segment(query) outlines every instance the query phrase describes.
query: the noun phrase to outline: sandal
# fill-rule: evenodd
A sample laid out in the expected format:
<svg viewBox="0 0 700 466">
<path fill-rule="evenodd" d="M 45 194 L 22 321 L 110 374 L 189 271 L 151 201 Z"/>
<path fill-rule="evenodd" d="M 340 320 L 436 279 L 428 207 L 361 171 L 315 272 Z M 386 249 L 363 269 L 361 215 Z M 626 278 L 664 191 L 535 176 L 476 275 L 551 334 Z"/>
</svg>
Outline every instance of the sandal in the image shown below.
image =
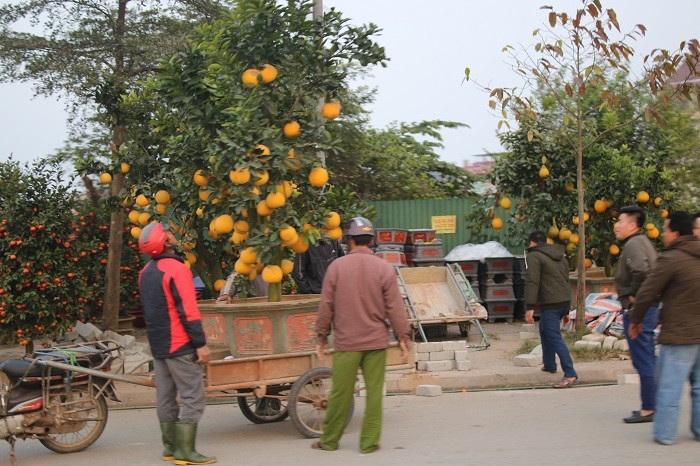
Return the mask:
<svg viewBox="0 0 700 466">
<path fill-rule="evenodd" d="M 576 377 L 573 377 L 569 378 L 564 378 L 559 382 L 558 383 L 553 385 L 553 388 L 558 389 L 568 388 L 574 385 L 576 382 L 578 378 Z"/>
<path fill-rule="evenodd" d="M 541 368 L 541 371 L 551 373 L 553 374 L 557 372 L 557 370 L 556 369 L 552 370 L 548 369 L 543 365 Z"/>
</svg>

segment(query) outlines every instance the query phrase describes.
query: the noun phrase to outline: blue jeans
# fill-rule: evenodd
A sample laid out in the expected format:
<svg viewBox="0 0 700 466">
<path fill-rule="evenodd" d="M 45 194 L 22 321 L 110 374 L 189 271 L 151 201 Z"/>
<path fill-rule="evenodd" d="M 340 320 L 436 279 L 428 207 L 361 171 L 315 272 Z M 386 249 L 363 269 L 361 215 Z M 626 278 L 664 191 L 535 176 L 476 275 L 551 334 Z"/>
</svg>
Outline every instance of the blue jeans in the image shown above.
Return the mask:
<svg viewBox="0 0 700 466">
<path fill-rule="evenodd" d="M 539 330 L 542 348 L 543 363 L 546 370 L 552 371 L 556 370 L 556 366 L 555 353 L 559 358 L 565 378 L 577 377 L 571 356 L 562 336 L 560 322 L 563 317 L 569 312 L 568 305 L 554 308 L 542 308 L 540 313 Z"/>
<path fill-rule="evenodd" d="M 629 351 L 632 362 L 640 377 L 641 407 L 642 410 L 655 410 L 655 391 L 656 387 L 655 374 L 655 364 L 656 360 L 654 340 L 654 331 L 658 324 L 659 309 L 655 307 L 650 307 L 647 311 L 646 315 L 643 321 L 643 328 L 641 334 L 635 339 L 630 338 L 628 332 L 630 324 L 629 314 L 625 313 L 623 319 L 624 329 L 625 335 L 629 345 Z"/>
<path fill-rule="evenodd" d="M 656 399 L 656 411 L 654 416 L 653 433 L 655 439 L 659 442 L 665 444 L 673 444 L 676 440 L 678 423 L 680 411 L 680 400 L 686 380 L 690 380 L 691 388 L 692 411 L 691 418 L 691 430 L 696 440 L 700 440 L 700 344 L 689 344 L 687 345 L 661 345 L 660 354 L 657 367 L 658 371 L 658 381 Z"/>
</svg>

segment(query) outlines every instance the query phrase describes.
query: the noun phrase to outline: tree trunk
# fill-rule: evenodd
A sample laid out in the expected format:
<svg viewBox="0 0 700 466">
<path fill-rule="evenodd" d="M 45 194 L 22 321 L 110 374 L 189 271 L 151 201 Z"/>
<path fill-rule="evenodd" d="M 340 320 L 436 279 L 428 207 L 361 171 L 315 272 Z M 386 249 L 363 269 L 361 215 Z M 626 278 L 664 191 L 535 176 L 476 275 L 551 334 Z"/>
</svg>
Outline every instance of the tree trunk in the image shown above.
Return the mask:
<svg viewBox="0 0 700 466">
<path fill-rule="evenodd" d="M 578 229 L 579 241 L 577 251 L 577 292 L 575 300 L 576 306 L 576 318 L 575 327 L 577 330 L 583 328 L 585 315 L 585 245 L 584 194 L 584 189 L 582 176 L 583 168 L 582 124 L 581 117 L 578 120 L 578 128 L 579 134 L 576 158 L 577 202 L 579 222 Z"/>
<path fill-rule="evenodd" d="M 111 214 L 107 262 L 105 276 L 106 283 L 105 296 L 102 319 L 102 329 L 117 331 L 120 305 L 120 269 L 122 252 L 124 221 L 124 210 L 118 206 Z M 118 125 L 113 128 L 112 157 L 117 161 L 119 147 L 122 143 L 123 126 Z M 119 196 L 125 183 L 125 175 L 119 172 L 114 175 L 111 187 L 112 196 Z"/>
</svg>

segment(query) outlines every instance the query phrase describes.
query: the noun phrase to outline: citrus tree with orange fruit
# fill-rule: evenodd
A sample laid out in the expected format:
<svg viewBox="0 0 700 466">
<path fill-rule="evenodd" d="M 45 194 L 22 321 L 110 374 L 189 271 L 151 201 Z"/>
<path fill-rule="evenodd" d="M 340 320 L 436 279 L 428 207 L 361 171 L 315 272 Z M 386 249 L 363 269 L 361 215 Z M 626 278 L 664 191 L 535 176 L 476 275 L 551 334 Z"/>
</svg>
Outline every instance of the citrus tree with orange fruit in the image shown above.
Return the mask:
<svg viewBox="0 0 700 466">
<path fill-rule="evenodd" d="M 206 284 L 217 290 L 231 268 L 252 281 L 259 273 L 269 285 L 269 300 L 280 300 L 280 282 L 290 271 L 291 259 L 322 237 L 338 239 L 342 236 L 341 216 L 327 198 L 330 175 L 322 154 L 333 147 L 333 121 L 342 115 L 342 103 L 337 98 L 345 89 L 345 79 L 350 67 L 384 62 L 384 50 L 371 40 L 376 27 L 351 27 L 335 9 L 325 14 L 322 21 L 310 18 L 312 1 L 290 2 L 284 6 L 272 0 L 240 2 L 228 18 L 201 27 L 191 38 L 187 49 L 163 63 L 160 75 L 149 81 L 139 99 L 154 103 L 151 131 L 160 138 L 148 153 L 132 157 L 147 157 L 151 165 L 150 173 L 132 186 L 130 196 L 136 204 L 129 218 L 134 222 L 133 237 L 138 237 L 140 226 L 154 220 L 170 222 L 179 236 L 187 260 Z M 125 149 L 136 155 L 144 146 L 134 145 Z"/>
</svg>

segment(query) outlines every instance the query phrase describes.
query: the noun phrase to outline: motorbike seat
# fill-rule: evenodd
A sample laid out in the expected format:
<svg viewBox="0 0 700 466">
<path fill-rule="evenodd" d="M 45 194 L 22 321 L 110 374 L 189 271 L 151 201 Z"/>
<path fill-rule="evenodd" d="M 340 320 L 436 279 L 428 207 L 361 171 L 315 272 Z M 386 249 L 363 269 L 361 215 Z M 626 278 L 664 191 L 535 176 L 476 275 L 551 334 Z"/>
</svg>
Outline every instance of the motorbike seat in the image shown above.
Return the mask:
<svg viewBox="0 0 700 466">
<path fill-rule="evenodd" d="M 27 374 L 27 370 L 30 366 L 32 362 L 31 360 L 23 359 L 9 359 L 0 364 L 0 369 L 12 380 L 16 380 L 25 376 L 30 377 L 42 377 L 42 366 L 35 364 Z"/>
<path fill-rule="evenodd" d="M 48 375 L 48 368 L 37 363 L 30 369 L 34 358 L 57 360 L 59 362 L 66 362 L 50 354 L 35 353 L 32 358 L 14 359 L 7 360 L 0 364 L 0 369 L 12 380 L 17 380 L 26 377 L 40 377 Z M 103 361 L 104 355 L 100 353 L 79 353 L 76 361 L 79 366 L 86 367 L 90 367 L 97 365 Z M 63 376 L 66 372 L 60 369 L 50 368 L 50 375 L 54 376 L 58 375 Z"/>
</svg>

